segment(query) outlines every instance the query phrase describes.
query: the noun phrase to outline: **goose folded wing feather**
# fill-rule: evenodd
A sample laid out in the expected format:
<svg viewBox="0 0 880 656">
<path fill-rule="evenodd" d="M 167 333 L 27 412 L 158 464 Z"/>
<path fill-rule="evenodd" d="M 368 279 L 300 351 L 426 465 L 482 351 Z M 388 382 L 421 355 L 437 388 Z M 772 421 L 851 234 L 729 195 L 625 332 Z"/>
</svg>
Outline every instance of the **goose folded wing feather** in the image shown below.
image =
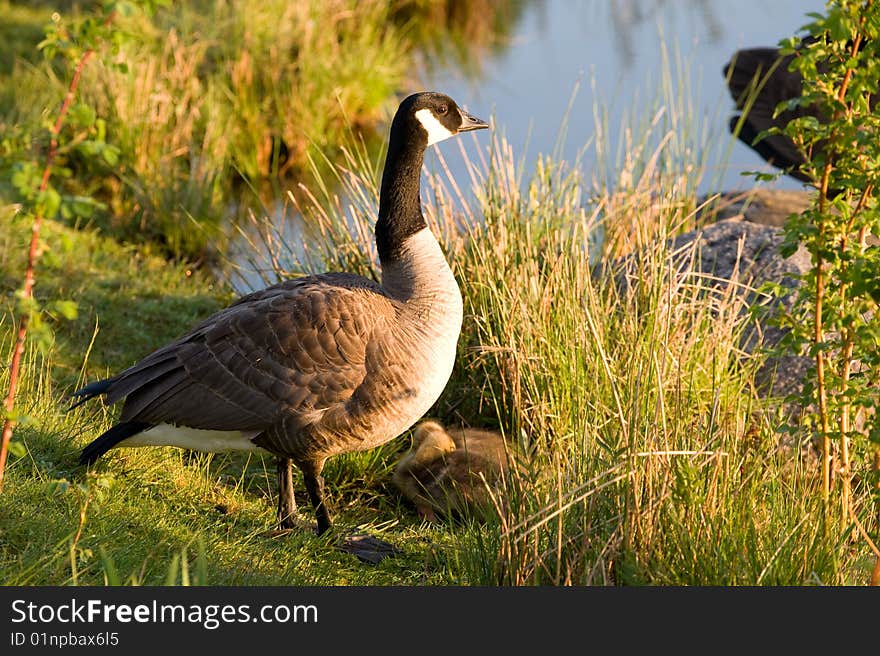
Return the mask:
<svg viewBox="0 0 880 656">
<path fill-rule="evenodd" d="M 119 376 L 129 394 L 122 417 L 123 421 L 168 422 L 195 428 L 223 430 L 248 430 L 262 428 L 274 421 L 280 407 L 288 414 L 307 414 L 315 408 L 328 408 L 348 400 L 364 379 L 367 370 L 365 356 L 375 327 L 385 325 L 383 307 L 393 313 L 390 302 L 374 303 L 375 312 L 368 314 L 348 309 L 359 309 L 363 293 L 386 298 L 372 290 L 349 288 L 318 277 L 277 285 L 245 298 L 221 312 L 183 338 L 167 346 Z M 151 378 L 157 363 L 161 363 L 166 372 Z"/>
</svg>

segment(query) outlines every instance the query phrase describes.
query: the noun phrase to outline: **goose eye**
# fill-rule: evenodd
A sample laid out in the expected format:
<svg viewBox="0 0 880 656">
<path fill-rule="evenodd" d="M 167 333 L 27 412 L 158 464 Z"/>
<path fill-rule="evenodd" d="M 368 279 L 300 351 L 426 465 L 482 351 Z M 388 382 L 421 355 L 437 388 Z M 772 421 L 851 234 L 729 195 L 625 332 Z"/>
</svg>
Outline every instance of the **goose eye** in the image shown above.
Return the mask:
<svg viewBox="0 0 880 656">
<path fill-rule="evenodd" d="M 448 106 L 444 104 L 445 105 L 440 105 L 438 109 L 438 114 L 442 115 L 446 115 L 448 112 Z"/>
</svg>

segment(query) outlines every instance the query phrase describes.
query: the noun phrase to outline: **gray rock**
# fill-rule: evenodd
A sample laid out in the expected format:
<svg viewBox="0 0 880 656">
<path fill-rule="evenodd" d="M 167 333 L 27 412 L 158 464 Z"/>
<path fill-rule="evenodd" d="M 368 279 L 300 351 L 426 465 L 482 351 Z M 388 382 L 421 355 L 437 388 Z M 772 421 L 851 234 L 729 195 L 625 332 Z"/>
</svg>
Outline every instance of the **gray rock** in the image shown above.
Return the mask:
<svg viewBox="0 0 880 656">
<path fill-rule="evenodd" d="M 703 227 L 672 239 L 661 252 L 668 254 L 674 284 L 684 281 L 686 276 L 698 276 L 701 286 L 729 302 L 736 303 L 735 310 L 746 314 L 759 303 L 768 311 L 750 318 L 750 324 L 742 335 L 739 346 L 745 355 L 758 353 L 761 346 L 776 346 L 786 334 L 770 319 L 781 310 L 792 310 L 801 276 L 811 268 L 811 255 L 802 247 L 787 259 L 778 252 L 783 240 L 782 226 L 789 214 L 802 212 L 810 203 L 809 192 L 768 191 L 745 194 L 722 194 L 706 206 L 698 218 Z M 785 399 L 801 394 L 814 368 L 814 359 L 801 354 L 767 356 L 754 378 L 759 396 L 783 402 L 779 407 L 789 425 L 796 425 L 803 412 L 816 412 L 816 407 L 804 408 L 801 401 Z M 649 249 L 597 267 L 597 275 L 611 275 L 621 293 L 638 290 L 639 272 L 656 271 L 656 262 L 643 268 L 640 261 L 657 255 Z M 802 457 L 817 459 L 817 444 L 812 441 L 804 442 L 794 434 L 787 433 L 780 438 L 779 448 L 787 452 L 798 451 Z M 768 282 L 782 285 L 789 292 L 774 298 L 755 291 Z M 862 410 L 853 417 L 852 428 L 862 432 L 874 410 Z M 869 234 L 868 245 L 880 246 L 880 240 Z"/>
<path fill-rule="evenodd" d="M 679 276 L 697 274 L 703 286 L 738 303 L 740 313 L 749 313 L 754 305 L 759 304 L 769 307 L 760 319 L 755 319 L 742 335 L 740 349 L 749 354 L 756 353 L 760 346 L 776 346 L 786 333 L 769 321 L 776 309 L 793 307 L 799 276 L 809 269 L 811 256 L 802 248 L 786 259 L 778 252 L 783 238 L 781 227 L 746 220 L 740 212 L 735 218 L 724 219 L 672 239 L 668 246 L 671 268 Z M 759 394 L 765 397 L 781 397 L 800 392 L 812 361 L 803 355 L 771 356 L 765 361 L 756 379 Z M 619 290 L 624 293 L 634 288 L 639 278 L 639 259 L 645 255 L 636 253 L 614 262 L 608 272 L 605 265 L 599 265 L 593 273 L 600 277 L 611 273 Z M 778 298 L 772 298 L 757 291 L 766 282 L 777 283 L 789 288 L 790 292 Z"/>
<path fill-rule="evenodd" d="M 694 258 L 687 261 L 693 270 L 707 276 L 707 284 L 723 292 L 730 291 L 741 299 L 743 313 L 756 304 L 769 305 L 770 309 L 763 319 L 757 320 L 743 335 L 741 346 L 746 353 L 754 353 L 762 346 L 776 346 L 784 336 L 784 331 L 772 324 L 773 308 L 790 310 L 794 303 L 796 290 L 800 282 L 798 277 L 810 269 L 810 255 L 802 247 L 787 259 L 778 252 L 784 237 L 780 228 L 737 218 L 723 220 L 677 237 L 672 242 L 670 250 L 688 252 L 693 246 Z M 811 364 L 810 358 L 797 355 L 769 357 L 758 374 L 759 393 L 766 396 L 779 397 L 800 392 Z M 767 282 L 779 284 L 789 288 L 790 292 L 776 299 L 758 294 L 756 290 Z"/>
</svg>

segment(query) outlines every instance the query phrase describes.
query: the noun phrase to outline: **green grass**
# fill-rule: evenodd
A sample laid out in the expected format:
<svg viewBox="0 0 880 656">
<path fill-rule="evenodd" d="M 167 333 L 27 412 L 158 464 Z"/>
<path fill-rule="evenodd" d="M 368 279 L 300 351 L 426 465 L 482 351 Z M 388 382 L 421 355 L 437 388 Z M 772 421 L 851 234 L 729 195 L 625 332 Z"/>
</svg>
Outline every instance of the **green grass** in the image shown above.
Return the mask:
<svg viewBox="0 0 880 656">
<path fill-rule="evenodd" d="M 870 562 L 866 545 L 834 524 L 825 536 L 815 470 L 780 448 L 773 418 L 749 392 L 754 362 L 739 362 L 734 345 L 743 321 L 731 299 L 710 295 L 698 280 L 684 283 L 665 277 L 663 246 L 657 246 L 636 287 L 626 294 L 592 280 L 584 242 L 597 221 L 614 219 L 579 206 L 579 179 L 552 166 L 543 167 L 523 196 L 505 183 L 511 170 L 501 148 L 481 202 L 485 223 L 462 233 L 452 227 L 462 217 L 440 187 L 427 208 L 450 254 L 465 295 L 465 327 L 454 377 L 431 415 L 501 428 L 528 456 L 528 475 L 511 483 L 496 517 L 487 522 L 423 523 L 390 485 L 390 472 L 407 436 L 371 452 L 330 460 L 326 473 L 339 532 L 366 529 L 400 546 L 405 554 L 370 568 L 335 550 L 330 540 L 300 533 L 274 537 L 274 463 L 237 456 L 191 456 L 171 448 L 111 452 L 89 474 L 75 464 L 79 449 L 110 423 L 112 413 L 93 404 L 65 414 L 61 398 L 86 370 L 89 381 L 127 364 L 229 299 L 199 275 L 97 237 L 49 223 L 46 238 L 56 262 L 43 265 L 39 293 L 90 299 L 75 323 L 57 325 L 58 343 L 46 356 L 29 349 L 19 409 L 29 418 L 15 433 L 27 453 L 11 459 L 0 520 L 0 581 L 27 584 L 163 583 L 185 548 L 190 570 L 208 584 L 834 584 L 863 582 Z M 354 246 L 358 240 L 337 226 L 326 233 L 328 251 L 355 269 L 371 266 Z M 20 271 L 20 248 L 7 238 L 3 253 L 5 285 Z M 858 489 L 854 506 L 870 532 L 875 532 L 868 490 Z M 375 172 L 347 180 L 361 190 L 369 211 L 375 200 Z M 3 351 L 8 354 L 12 330 L 5 319 Z M 100 329 L 84 365 L 96 320 Z M 351 221 L 372 221 L 356 209 Z M 23 240 L 27 225 L 12 231 Z"/>
<path fill-rule="evenodd" d="M 18 406 L 26 419 L 17 429 L 0 511 L 0 582 L 8 584 L 199 583 L 213 584 L 621 585 L 860 584 L 867 580 L 874 557 L 851 525 L 825 521 L 816 467 L 796 449 L 782 448 L 778 410 L 753 392 L 759 358 L 742 358 L 736 344 L 748 320 L 733 296 L 714 291 L 705 278 L 672 276 L 665 238 L 695 225 L 695 195 L 712 135 L 690 120 L 676 87 L 667 80 L 658 98 L 670 121 L 642 121 L 629 156 L 589 183 L 573 164 L 542 157 L 533 171 L 524 171 L 507 144 L 469 136 L 443 145 L 470 153 L 473 197 L 460 192 L 468 182 L 430 175 L 424 212 L 443 245 L 464 294 L 465 318 L 454 376 L 430 414 L 440 420 L 501 429 L 524 460 L 524 473 L 508 482 L 489 521 L 422 523 L 389 483 L 396 458 L 408 445 L 407 434 L 376 451 L 331 459 L 325 471 L 338 533 L 364 529 L 396 544 L 404 554 L 370 568 L 335 550 L 331 539 L 304 533 L 274 536 L 274 462 L 251 457 L 193 455 L 167 447 L 113 451 L 89 472 L 75 464 L 80 448 L 111 424 L 114 411 L 93 403 L 67 413 L 61 398 L 76 385 L 128 365 L 230 300 L 228 289 L 207 276 L 99 235 L 47 221 L 36 292 L 41 299 L 75 298 L 82 308 L 76 321 L 54 325 L 57 341 L 45 354 L 28 348 Z M 247 235 L 256 260 L 268 260 L 266 282 L 300 271 L 345 270 L 374 276 L 377 269 L 372 233 L 381 159 L 362 144 L 342 150 L 344 162 L 317 161 L 311 191 L 293 205 L 310 227 L 307 250 L 278 223 L 256 218 Z M 5 293 L 19 287 L 29 226 L 6 211 L 0 218 L 9 228 L 0 239 L 0 282 Z M 858 464 L 851 508 L 871 536 L 879 531 L 866 463 Z M 629 287 L 592 275 L 597 256 L 607 262 L 635 251 L 642 253 Z M 8 359 L 13 333 L 8 304 L 0 330 L 0 352 Z M 607 158 L 604 139 L 592 145 Z"/>
<path fill-rule="evenodd" d="M 55 324 L 56 343 L 46 354 L 28 348 L 19 395 L 19 411 L 26 417 L 13 438 L 27 453 L 11 457 L 3 492 L 4 501 L 0 519 L 0 582 L 7 584 L 100 584 L 106 580 L 108 558 L 120 582 L 163 584 L 172 561 L 185 547 L 193 564 L 204 540 L 209 584 L 452 583 L 439 563 L 445 557 L 431 545 L 449 541 L 442 528 L 423 527 L 391 489 L 389 467 L 405 440 L 357 458 L 339 458 L 326 469 L 340 526 L 390 532 L 406 552 L 400 560 L 366 569 L 353 558 L 337 551 L 329 540 L 303 534 L 274 538 L 274 462 L 270 459 L 185 454 L 172 448 L 117 451 L 90 472 L 77 465 L 78 451 L 109 425 L 114 411 L 94 403 L 67 413 L 63 397 L 85 378 L 91 381 L 126 366 L 229 301 L 229 292 L 202 274 L 117 244 L 90 231 L 77 231 L 49 221 L 44 233 L 46 249 L 36 281 L 39 299 L 76 298 L 81 310 L 77 320 Z M 0 269 L 4 291 L 14 289 L 23 266 L 23 245 L 30 227 L 4 213 L 3 222 L 11 227 L 0 243 Z M 0 324 L 0 351 L 8 359 L 13 333 L 9 306 Z M 75 548 L 75 568 L 71 566 L 70 545 L 79 530 L 84 505 L 86 518 Z M 0 386 L 8 384 L 5 369 Z"/>
<path fill-rule="evenodd" d="M 309 157 L 317 153 L 332 156 L 349 133 L 360 134 L 378 149 L 377 125 L 393 111 L 400 90 L 414 87 L 415 62 L 438 41 L 461 44 L 459 58 L 475 57 L 496 29 L 508 29 L 521 9 L 485 0 L 432 0 L 416 3 L 379 0 L 231 1 L 202 0 L 168 5 L 149 18 L 139 14 L 117 17 L 118 52 L 103 50 L 86 65 L 76 98 L 106 122 L 106 141 L 119 149 L 118 162 L 97 162 L 64 153 L 57 163 L 72 169 L 68 180 L 54 180 L 65 194 L 91 196 L 107 206 L 87 219 L 127 241 L 155 244 L 163 254 L 195 260 L 215 257 L 231 224 L 257 203 L 262 189 L 274 191 L 291 180 L 302 180 Z M 44 129 L 48 112 L 62 100 L 74 65 L 60 61 L 44 62 L 36 47 L 52 14 L 51 6 L 23 7 L 2 2 L 0 10 L 0 58 L 0 173 L 22 161 L 43 160 L 48 141 Z M 61 26 L 72 25 L 89 12 L 90 4 L 72 2 L 56 15 Z M 3 174 L 0 178 L 0 199 L 18 200 Z M 66 130 L 61 143 L 84 136 Z"/>
<path fill-rule="evenodd" d="M 695 226 L 696 192 L 708 133 L 674 121 L 658 135 L 640 134 L 641 142 L 666 144 L 637 150 L 615 188 L 587 184 L 568 164 L 543 158 L 532 175 L 520 169 L 505 143 L 496 141 L 470 170 L 476 200 L 467 199 L 444 175 L 432 177 L 425 212 L 450 257 L 465 298 L 465 322 L 454 377 L 431 414 L 445 420 L 500 428 L 529 460 L 527 476 L 510 482 L 494 521 L 451 529 L 455 544 L 450 561 L 456 580 L 474 584 L 568 584 L 791 585 L 863 583 L 868 580 L 874 556 L 850 522 L 826 521 L 816 469 L 807 454 L 786 446 L 776 405 L 755 395 L 754 377 L 761 357 L 743 357 L 738 345 L 749 320 L 737 296 L 714 289 L 708 278 L 674 276 L 664 238 Z M 377 267 L 369 229 L 376 210 L 377 169 L 364 150 L 354 150 L 321 195 L 296 207 L 319 234 L 306 251 L 266 224 L 253 243 L 259 252 L 271 251 L 276 273 L 340 267 L 370 276 Z M 613 277 L 593 278 L 594 252 L 607 262 L 636 250 L 641 254 L 629 286 L 621 289 Z M 879 529 L 869 483 L 860 484 L 852 509 L 871 535 Z M 857 480 L 870 481 L 869 463 L 861 463 Z M 663 103 L 675 105 L 673 87 L 667 84 Z M 622 237 L 589 247 L 597 235 Z M 341 204 L 331 190 L 339 187 L 347 204 Z"/>
<path fill-rule="evenodd" d="M 42 39 L 44 34 L 43 27 L 48 21 L 51 13 L 47 8 L 40 9 L 3 0 L 0 4 L 0 16 L 4 17 L 0 25 L 0 40 L 4 45 L 0 50 L 0 76 L 9 75 L 12 71 L 17 59 L 23 58 L 32 62 L 39 60 L 41 56 L 35 47 Z"/>
</svg>

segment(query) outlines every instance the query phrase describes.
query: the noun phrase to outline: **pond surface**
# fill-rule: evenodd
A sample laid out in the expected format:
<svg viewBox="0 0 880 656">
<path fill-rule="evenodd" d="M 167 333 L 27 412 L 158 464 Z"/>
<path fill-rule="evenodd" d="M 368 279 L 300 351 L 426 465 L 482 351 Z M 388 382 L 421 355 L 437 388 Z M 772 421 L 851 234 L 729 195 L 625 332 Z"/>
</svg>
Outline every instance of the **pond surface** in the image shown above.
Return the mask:
<svg viewBox="0 0 880 656">
<path fill-rule="evenodd" d="M 517 159 L 525 158 L 527 180 L 538 155 L 557 153 L 572 163 L 595 134 L 594 105 L 607 109 L 607 131 L 612 157 L 619 144 L 620 129 L 628 117 L 648 111 L 642 106 L 657 99 L 657 88 L 666 74 L 675 86 L 679 77 L 686 76 L 691 114 L 711 136 L 712 150 L 707 159 L 710 166 L 699 185 L 700 193 L 754 188 L 754 177 L 742 171 L 773 171 L 754 151 L 729 136 L 727 125 L 734 108 L 721 69 L 738 48 L 774 46 L 807 23 L 806 13 L 823 11 L 823 0 L 608 0 L 518 0 L 496 47 L 464 46 L 477 61 L 463 61 L 454 57 L 427 59 L 418 72 L 424 88 L 446 92 L 480 118 L 493 119 L 493 128 L 506 136 Z M 242 292 L 265 285 L 254 270 L 269 266 L 263 254 L 246 247 L 247 256 L 232 255 L 239 269 L 235 286 Z M 302 219 L 291 212 L 283 197 L 276 199 L 275 221 L 290 244 L 302 243 Z M 467 194 L 468 176 L 457 146 L 440 146 L 453 175 Z M 587 148 L 580 161 L 583 174 L 589 180 L 597 164 L 592 150 Z M 790 189 L 802 188 L 802 184 L 785 176 L 764 185 Z M 430 149 L 425 162 L 429 170 L 440 171 L 435 149 Z M 481 148 L 490 142 L 486 133 L 475 133 Z M 568 129 L 559 152 L 560 127 L 565 120 Z M 473 141 L 465 139 L 467 151 L 473 155 Z M 664 74 L 663 51 L 671 61 Z M 387 135 L 387 126 L 379 126 L 379 135 Z"/>
<path fill-rule="evenodd" d="M 542 0 L 526 3 L 505 46 L 483 57 L 481 74 L 472 78 L 459 73 L 454 65 L 441 66 L 422 74 L 425 87 L 444 91 L 479 116 L 494 115 L 496 129 L 502 129 L 517 155 L 526 152 L 526 162 L 533 162 L 538 153 L 552 153 L 575 86 L 581 82 L 569 116 L 563 155 L 571 162 L 595 132 L 593 108 L 595 100 L 608 107 L 608 133 L 613 142 L 619 133 L 621 117 L 638 109 L 638 103 L 655 98 L 654 90 L 663 76 L 662 52 L 664 47 L 673 61 L 679 52 L 692 90 L 693 108 L 715 136 L 722 151 L 730 141 L 727 125 L 734 108 L 721 69 L 738 48 L 777 45 L 781 39 L 794 35 L 807 20 L 806 13 L 823 11 L 823 0 Z M 700 191 L 732 190 L 754 186 L 753 178 L 740 175 L 741 170 L 772 170 L 749 148 L 736 140 L 725 166 L 705 175 Z M 773 186 L 800 189 L 799 182 L 781 177 Z M 582 162 L 585 169 L 595 164 L 588 154 Z"/>
</svg>

